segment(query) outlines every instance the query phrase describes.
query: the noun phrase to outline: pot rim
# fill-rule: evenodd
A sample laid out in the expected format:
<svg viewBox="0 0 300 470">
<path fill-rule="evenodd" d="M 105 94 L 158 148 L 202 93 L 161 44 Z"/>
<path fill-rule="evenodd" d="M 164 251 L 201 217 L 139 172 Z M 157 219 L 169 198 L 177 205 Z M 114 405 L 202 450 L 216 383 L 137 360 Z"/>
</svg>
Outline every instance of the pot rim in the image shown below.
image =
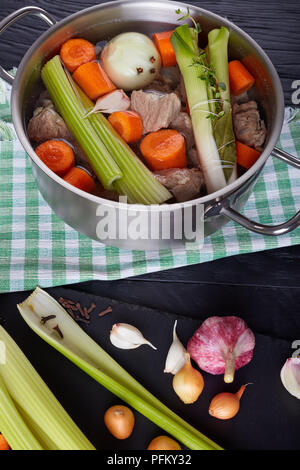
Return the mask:
<svg viewBox="0 0 300 470">
<path fill-rule="evenodd" d="M 20 141 L 25 150 L 36 165 L 40 167 L 46 175 L 68 190 L 83 198 L 87 199 L 94 203 L 103 204 L 117 208 L 123 208 L 127 207 L 140 210 L 148 210 L 151 206 L 139 204 L 129 204 L 108 200 L 85 192 L 69 184 L 50 170 L 37 156 L 25 132 L 22 116 L 18 112 L 17 90 L 28 59 L 37 48 L 56 30 L 82 15 L 95 10 L 99 10 L 126 4 L 134 4 L 135 8 L 141 7 L 145 4 L 157 4 L 158 8 L 170 7 L 170 5 L 174 5 L 174 10 L 177 6 L 183 8 L 189 7 L 204 15 L 223 22 L 227 26 L 229 30 L 233 30 L 249 42 L 264 60 L 267 67 L 268 71 L 272 77 L 277 96 L 277 107 L 274 121 L 268 143 L 261 155 L 254 165 L 240 177 L 232 183 L 217 191 L 208 195 L 189 201 L 178 203 L 155 205 L 157 211 L 175 210 L 182 207 L 187 207 L 210 202 L 214 200 L 220 200 L 233 193 L 249 180 L 256 172 L 260 170 L 272 152 L 277 142 L 281 132 L 284 118 L 284 98 L 281 83 L 277 72 L 273 64 L 268 56 L 255 40 L 240 28 L 233 23 L 219 15 L 197 6 L 170 0 L 165 1 L 157 0 L 143 0 L 139 1 L 129 0 L 118 0 L 108 2 L 81 10 L 59 21 L 39 36 L 26 53 L 20 63 L 12 86 L 11 101 L 11 107 L 14 126 Z"/>
</svg>

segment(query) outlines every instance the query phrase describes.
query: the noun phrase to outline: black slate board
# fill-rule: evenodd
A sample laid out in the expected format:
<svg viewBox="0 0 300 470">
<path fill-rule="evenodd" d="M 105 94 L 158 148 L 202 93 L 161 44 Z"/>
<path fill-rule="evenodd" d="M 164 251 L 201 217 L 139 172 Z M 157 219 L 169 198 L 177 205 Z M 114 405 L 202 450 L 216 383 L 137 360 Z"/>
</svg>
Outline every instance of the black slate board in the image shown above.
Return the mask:
<svg viewBox="0 0 300 470">
<path fill-rule="evenodd" d="M 61 296 L 81 302 L 83 306 L 95 302 L 97 306 L 91 315 L 90 325 L 83 325 L 84 330 L 149 390 L 177 413 L 205 434 L 227 449 L 299 449 L 299 434 L 300 411 L 299 402 L 285 391 L 281 383 L 279 375 L 280 368 L 291 351 L 289 341 L 256 333 L 256 345 L 254 358 L 250 364 L 237 371 L 234 384 L 225 385 L 222 376 L 214 376 L 204 373 L 205 387 L 199 401 L 192 405 L 183 405 L 172 390 L 172 376 L 163 373 L 164 362 L 171 340 L 174 321 L 178 318 L 178 334 L 184 344 L 200 324 L 201 320 L 173 314 L 63 288 L 47 289 L 57 299 Z M 6 296 L 1 308 L 2 315 L 2 323 L 17 342 L 63 405 L 81 428 L 98 449 L 138 450 L 145 449 L 149 441 L 161 432 L 159 428 L 136 412 L 136 425 L 133 435 L 127 441 L 117 441 L 108 432 L 103 423 L 103 416 L 106 409 L 120 401 L 35 335 L 24 323 L 17 311 L 15 305 L 27 296 L 23 293 Z M 218 421 L 208 415 L 208 407 L 212 397 L 222 391 L 236 391 L 241 384 L 253 382 L 247 389 L 242 399 L 240 413 L 233 419 L 226 422 Z M 109 340 L 109 331 L 115 322 L 124 322 L 132 324 L 141 329 L 145 337 L 157 347 L 157 352 L 147 346 L 143 346 L 137 350 L 122 351 L 114 347 Z M 97 314 L 109 305 L 113 306 L 113 311 L 100 319 Z"/>
</svg>

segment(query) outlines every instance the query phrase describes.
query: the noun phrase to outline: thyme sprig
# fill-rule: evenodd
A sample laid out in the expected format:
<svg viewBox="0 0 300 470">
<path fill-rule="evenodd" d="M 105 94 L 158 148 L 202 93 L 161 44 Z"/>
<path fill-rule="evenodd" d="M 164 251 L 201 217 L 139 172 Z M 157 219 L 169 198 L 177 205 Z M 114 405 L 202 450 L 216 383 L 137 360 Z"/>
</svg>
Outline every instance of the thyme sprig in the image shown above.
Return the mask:
<svg viewBox="0 0 300 470">
<path fill-rule="evenodd" d="M 193 22 L 195 31 L 198 35 L 202 30 L 200 24 L 201 23 L 197 23 L 194 18 L 190 15 L 190 11 L 188 6 L 186 14 L 183 13 L 180 8 L 176 10 L 175 9 L 175 13 L 179 15 L 179 14 L 182 15 L 177 21 L 182 21 L 186 19 L 190 19 Z"/>
</svg>

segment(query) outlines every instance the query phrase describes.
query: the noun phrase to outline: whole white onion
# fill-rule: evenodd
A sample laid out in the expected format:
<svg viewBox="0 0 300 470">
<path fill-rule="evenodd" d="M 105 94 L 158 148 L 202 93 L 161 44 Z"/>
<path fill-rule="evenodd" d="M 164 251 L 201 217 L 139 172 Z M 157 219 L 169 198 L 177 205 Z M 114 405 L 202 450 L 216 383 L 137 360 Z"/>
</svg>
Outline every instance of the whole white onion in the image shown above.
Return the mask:
<svg viewBox="0 0 300 470">
<path fill-rule="evenodd" d="M 118 88 L 126 90 L 140 89 L 151 83 L 158 76 L 161 66 L 161 58 L 152 40 L 144 34 L 133 32 L 119 34 L 106 44 L 101 54 L 101 60 L 103 68 L 111 80 Z"/>
</svg>

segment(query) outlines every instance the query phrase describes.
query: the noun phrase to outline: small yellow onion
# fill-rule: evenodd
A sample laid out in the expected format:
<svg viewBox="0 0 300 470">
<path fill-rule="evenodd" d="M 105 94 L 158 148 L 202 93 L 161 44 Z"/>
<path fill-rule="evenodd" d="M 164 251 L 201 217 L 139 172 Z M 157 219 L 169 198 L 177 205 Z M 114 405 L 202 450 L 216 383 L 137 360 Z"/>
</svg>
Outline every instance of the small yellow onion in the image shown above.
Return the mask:
<svg viewBox="0 0 300 470">
<path fill-rule="evenodd" d="M 116 405 L 109 408 L 106 412 L 104 416 L 104 422 L 107 428 L 112 435 L 116 438 L 121 440 L 129 437 L 132 433 L 134 426 L 135 422 L 135 418 L 133 413 L 128 407 L 121 405 Z"/>
<path fill-rule="evenodd" d="M 237 393 L 230 393 L 226 392 L 216 395 L 212 400 L 209 407 L 209 414 L 214 417 L 223 420 L 231 419 L 238 413 L 240 406 L 240 400 L 248 384 L 240 387 Z"/>
<path fill-rule="evenodd" d="M 161 435 L 163 436 L 158 436 L 151 441 L 147 448 L 147 450 L 151 450 L 155 451 L 162 450 L 181 450 L 181 446 L 178 443 L 178 442 L 171 438 L 167 436 Z"/>
<path fill-rule="evenodd" d="M 173 388 L 175 392 L 179 397 L 185 404 L 192 404 L 197 400 L 201 393 L 204 387 L 204 382 L 202 374 L 191 366 L 190 356 L 187 352 L 185 355 L 185 364 L 173 378 Z"/>
</svg>

